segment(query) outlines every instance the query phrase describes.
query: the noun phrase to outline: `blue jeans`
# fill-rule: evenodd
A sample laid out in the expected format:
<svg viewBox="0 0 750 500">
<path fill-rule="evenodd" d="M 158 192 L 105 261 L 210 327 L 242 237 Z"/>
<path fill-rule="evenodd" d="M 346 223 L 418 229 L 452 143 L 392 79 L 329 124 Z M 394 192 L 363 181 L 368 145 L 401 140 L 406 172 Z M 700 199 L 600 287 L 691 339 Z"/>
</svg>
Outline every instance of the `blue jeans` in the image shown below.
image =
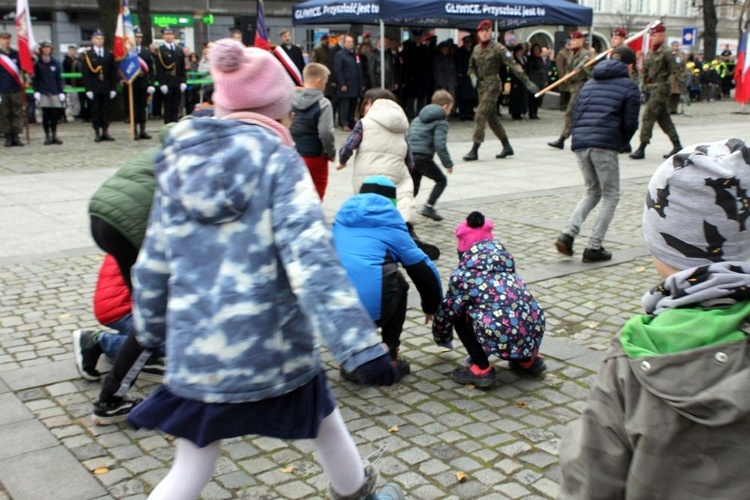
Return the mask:
<svg viewBox="0 0 750 500">
<path fill-rule="evenodd" d="M 579 233 L 582 225 L 591 211 L 601 200 L 601 205 L 589 239 L 589 248 L 600 249 L 620 198 L 620 182 L 618 156 L 618 151 L 595 148 L 589 148 L 575 153 L 583 176 L 586 192 L 584 196 L 577 204 L 563 232 L 575 238 Z"/>
<path fill-rule="evenodd" d="M 133 327 L 133 320 L 132 315 L 130 313 L 118 320 L 105 326 L 117 331 L 117 334 L 104 332 L 100 333 L 97 341 L 105 355 L 113 360 L 117 355 L 117 353 L 122 345 L 125 341 L 129 332 Z"/>
</svg>

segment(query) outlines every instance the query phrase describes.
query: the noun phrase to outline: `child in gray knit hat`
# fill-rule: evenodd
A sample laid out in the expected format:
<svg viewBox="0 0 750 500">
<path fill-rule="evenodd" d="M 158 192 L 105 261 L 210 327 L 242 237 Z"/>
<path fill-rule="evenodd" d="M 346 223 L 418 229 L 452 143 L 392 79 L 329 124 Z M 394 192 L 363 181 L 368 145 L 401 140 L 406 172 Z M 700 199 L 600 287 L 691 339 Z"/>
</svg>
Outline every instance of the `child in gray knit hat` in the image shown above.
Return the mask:
<svg viewBox="0 0 750 500">
<path fill-rule="evenodd" d="M 658 168 L 650 181 L 643 218 L 644 236 L 662 282 L 646 294 L 642 301 L 646 313 L 627 322 L 611 346 L 580 419 L 565 436 L 561 446 L 562 498 L 647 498 L 674 499 L 697 498 L 728 499 L 747 498 L 750 482 L 747 465 L 750 461 L 750 352 L 748 340 L 750 329 L 750 233 L 747 222 L 750 212 L 750 147 L 740 139 L 728 140 L 685 148 Z"/>
</svg>

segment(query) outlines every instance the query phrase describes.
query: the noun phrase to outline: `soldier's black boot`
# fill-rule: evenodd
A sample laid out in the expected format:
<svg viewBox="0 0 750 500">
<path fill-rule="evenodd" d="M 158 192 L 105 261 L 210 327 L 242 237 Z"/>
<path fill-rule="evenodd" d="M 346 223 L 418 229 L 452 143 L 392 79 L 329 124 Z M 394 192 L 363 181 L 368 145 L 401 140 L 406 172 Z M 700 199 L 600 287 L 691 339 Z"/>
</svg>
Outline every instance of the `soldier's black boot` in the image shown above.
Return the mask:
<svg viewBox="0 0 750 500">
<path fill-rule="evenodd" d="M 53 125 L 52 128 L 52 134 L 51 132 L 52 138 L 52 144 L 57 145 L 62 145 L 63 143 L 62 141 L 58 139 L 56 131 L 56 125 Z"/>
<path fill-rule="evenodd" d="M 23 147 L 25 144 L 22 142 L 17 134 L 14 134 L 13 137 L 13 146 L 16 146 Z"/>
<path fill-rule="evenodd" d="M 663 156 L 664 159 L 670 158 L 672 156 L 678 153 L 682 149 L 682 145 L 680 143 L 679 138 L 677 141 L 673 141 L 673 149 L 668 153 L 664 155 Z"/>
<path fill-rule="evenodd" d="M 45 132 L 45 138 L 44 145 L 50 145 L 53 143 L 52 140 L 51 135 L 49 132 Z"/>
<path fill-rule="evenodd" d="M 139 136 L 141 139 L 145 139 L 147 140 L 152 138 L 152 136 L 145 131 L 146 127 L 144 122 L 140 126 L 140 132 Z"/>
<path fill-rule="evenodd" d="M 97 127 L 95 130 L 95 142 L 101 142 L 101 134 L 99 129 Z"/>
<path fill-rule="evenodd" d="M 474 161 L 478 160 L 478 150 L 480 146 L 480 143 L 474 142 L 471 151 L 466 155 L 463 158 L 464 161 Z"/>
<path fill-rule="evenodd" d="M 565 138 L 562 136 L 555 141 L 547 143 L 547 145 L 558 149 L 564 149 Z"/>
<path fill-rule="evenodd" d="M 6 147 L 11 147 L 13 146 L 13 142 L 12 135 L 10 134 L 6 134 L 5 138 L 6 137 L 4 145 Z"/>
<path fill-rule="evenodd" d="M 108 130 L 109 129 L 105 127 L 103 130 L 101 137 L 101 140 L 106 141 L 114 141 L 115 139 L 109 135 Z"/>
<path fill-rule="evenodd" d="M 503 147 L 502 151 L 498 154 L 496 156 L 497 159 L 501 159 L 514 154 L 513 148 L 511 146 L 506 136 L 505 138 L 501 139 L 501 140 Z"/>
<path fill-rule="evenodd" d="M 640 143 L 639 148 L 628 156 L 632 159 L 636 159 L 636 160 L 645 158 L 645 151 L 647 144 L 648 143 Z"/>
</svg>

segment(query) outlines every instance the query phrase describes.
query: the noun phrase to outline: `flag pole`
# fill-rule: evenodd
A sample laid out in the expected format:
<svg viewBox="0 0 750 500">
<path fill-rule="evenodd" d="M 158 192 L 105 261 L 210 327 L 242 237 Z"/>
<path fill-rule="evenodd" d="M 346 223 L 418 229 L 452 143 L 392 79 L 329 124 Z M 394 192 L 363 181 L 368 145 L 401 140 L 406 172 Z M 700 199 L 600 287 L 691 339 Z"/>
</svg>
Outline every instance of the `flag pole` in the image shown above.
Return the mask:
<svg viewBox="0 0 750 500">
<path fill-rule="evenodd" d="M 128 84 L 129 108 L 129 118 L 131 133 L 131 138 L 135 140 L 135 133 L 136 135 L 135 127 L 134 114 L 133 95 L 133 91 L 132 87 L 133 83 L 132 79 Z"/>
<path fill-rule="evenodd" d="M 30 139 L 29 114 L 28 101 L 25 86 L 24 84 L 22 95 L 22 107 L 24 115 L 25 126 L 26 136 L 26 144 L 29 145 L 30 143 Z"/>
</svg>

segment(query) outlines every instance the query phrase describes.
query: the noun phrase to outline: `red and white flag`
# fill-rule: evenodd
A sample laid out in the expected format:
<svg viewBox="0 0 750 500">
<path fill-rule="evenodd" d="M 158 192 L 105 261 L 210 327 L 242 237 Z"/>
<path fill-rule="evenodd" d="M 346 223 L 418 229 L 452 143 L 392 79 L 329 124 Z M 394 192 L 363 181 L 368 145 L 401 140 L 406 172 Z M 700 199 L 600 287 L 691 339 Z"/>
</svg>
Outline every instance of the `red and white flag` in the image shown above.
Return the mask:
<svg viewBox="0 0 750 500">
<path fill-rule="evenodd" d="M 28 5 L 28 0 L 18 0 L 17 5 L 15 21 L 16 25 L 18 44 L 19 59 L 22 70 L 29 74 L 34 74 L 34 64 L 32 56 L 32 51 L 36 46 L 31 24 L 31 20 Z"/>
</svg>

